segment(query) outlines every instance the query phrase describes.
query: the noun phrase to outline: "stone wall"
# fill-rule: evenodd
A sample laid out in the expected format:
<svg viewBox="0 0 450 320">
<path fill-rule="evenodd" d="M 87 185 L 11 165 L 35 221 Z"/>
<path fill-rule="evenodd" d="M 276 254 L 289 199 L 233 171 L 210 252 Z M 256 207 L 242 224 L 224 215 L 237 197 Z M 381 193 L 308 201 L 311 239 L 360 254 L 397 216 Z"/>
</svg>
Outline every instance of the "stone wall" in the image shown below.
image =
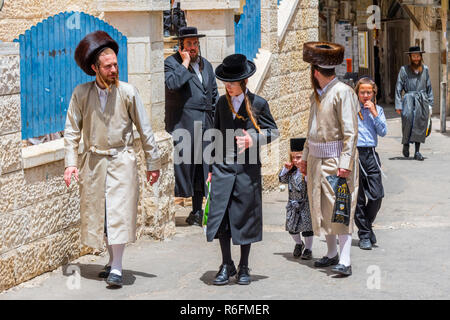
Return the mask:
<svg viewBox="0 0 450 320">
<path fill-rule="evenodd" d="M 268 102 L 273 116 L 280 131 L 280 139 L 274 145 L 262 150 L 263 172 L 263 187 L 265 191 L 275 189 L 278 185 L 278 173 L 282 166 L 289 158 L 289 139 L 295 137 L 305 137 L 306 133 L 309 114 L 309 97 L 311 93 L 310 74 L 309 64 L 303 62 L 303 43 L 310 41 L 318 41 L 318 1 L 299 0 L 288 24 L 287 30 L 283 37 L 279 38 L 277 29 L 278 9 L 276 0 L 262 0 L 262 48 L 270 51 L 273 57 L 264 81 L 258 94 L 265 98 Z"/>
<path fill-rule="evenodd" d="M 238 0 L 210 0 L 206 1 L 190 0 L 180 0 L 181 9 L 185 11 L 186 18 L 188 26 L 193 26 L 197 27 L 200 34 L 204 34 L 207 36 L 200 39 L 201 54 L 211 63 L 214 69 L 221 63 L 226 56 L 235 53 L 234 22 L 234 14 L 239 10 L 240 4 Z M 218 80 L 217 83 L 220 95 L 225 93 L 223 82 Z"/>
<path fill-rule="evenodd" d="M 18 44 L 0 44 L 0 122 L 0 291 L 11 287 L 45 272 L 50 271 L 82 255 L 93 251 L 81 245 L 79 231 L 80 223 L 78 186 L 74 181 L 68 189 L 63 181 L 64 164 L 63 139 L 22 149 L 21 144 L 19 52 Z M 155 239 L 164 239 L 175 235 L 175 222 L 173 206 L 173 191 L 174 184 L 172 160 L 172 144 L 169 134 L 158 131 L 155 135 L 162 158 L 162 167 L 160 181 L 151 188 L 146 181 L 143 154 L 139 147 L 141 142 L 137 139 L 134 146 L 138 152 L 140 191 L 137 234 L 139 238 L 148 237 Z"/>
<path fill-rule="evenodd" d="M 56 1 L 50 0 L 9 0 L 4 3 L 3 11 L 0 11 L 0 40 L 6 42 L 12 41 L 36 24 L 49 17 L 65 11 L 80 11 L 102 18 L 101 13 L 97 9 L 95 1 L 89 0 L 60 0 Z"/>
</svg>

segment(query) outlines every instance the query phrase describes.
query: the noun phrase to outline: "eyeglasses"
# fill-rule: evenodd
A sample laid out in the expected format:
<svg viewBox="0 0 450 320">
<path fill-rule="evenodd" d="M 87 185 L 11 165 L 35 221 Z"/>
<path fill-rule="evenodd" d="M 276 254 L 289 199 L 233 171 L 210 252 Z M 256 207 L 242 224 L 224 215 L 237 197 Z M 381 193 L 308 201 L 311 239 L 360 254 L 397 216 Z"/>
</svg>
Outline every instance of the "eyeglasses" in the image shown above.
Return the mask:
<svg viewBox="0 0 450 320">
<path fill-rule="evenodd" d="M 189 41 L 185 41 L 184 46 L 185 47 L 197 47 L 197 49 L 200 45 L 201 44 L 197 41 L 193 42 Z"/>
</svg>

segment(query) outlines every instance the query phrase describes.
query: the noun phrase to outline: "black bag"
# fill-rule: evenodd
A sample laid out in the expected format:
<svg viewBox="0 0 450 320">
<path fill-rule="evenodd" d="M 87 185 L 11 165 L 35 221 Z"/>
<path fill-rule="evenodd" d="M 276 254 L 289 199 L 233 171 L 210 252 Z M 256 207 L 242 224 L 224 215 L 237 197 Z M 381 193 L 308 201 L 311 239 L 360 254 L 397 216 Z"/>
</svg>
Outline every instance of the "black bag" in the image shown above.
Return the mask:
<svg viewBox="0 0 450 320">
<path fill-rule="evenodd" d="M 332 216 L 332 223 L 341 223 L 349 227 L 350 222 L 351 202 L 351 195 L 346 179 L 335 175 L 329 176 L 327 178 L 334 191 L 335 195 L 335 203 Z"/>
</svg>

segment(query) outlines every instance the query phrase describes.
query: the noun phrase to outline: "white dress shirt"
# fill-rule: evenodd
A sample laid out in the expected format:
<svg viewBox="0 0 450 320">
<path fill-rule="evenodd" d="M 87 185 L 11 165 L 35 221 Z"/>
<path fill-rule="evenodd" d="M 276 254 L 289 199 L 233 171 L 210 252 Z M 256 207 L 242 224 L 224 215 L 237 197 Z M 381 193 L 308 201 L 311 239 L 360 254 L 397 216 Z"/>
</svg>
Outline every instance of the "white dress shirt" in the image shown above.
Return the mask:
<svg viewBox="0 0 450 320">
<path fill-rule="evenodd" d="M 239 110 L 242 103 L 244 99 L 244 93 L 239 94 L 241 95 L 236 96 L 232 96 L 231 98 L 234 109 L 237 114 Z M 233 112 L 233 120 L 236 116 Z"/>
<path fill-rule="evenodd" d="M 331 84 L 338 80 L 338 78 L 337 77 L 333 78 L 323 89 L 317 89 L 317 91 L 320 97 L 322 95 Z"/>
<path fill-rule="evenodd" d="M 108 88 L 102 89 L 98 86 L 96 82 L 95 81 L 95 85 L 97 89 L 100 100 L 102 114 L 104 112 L 107 101 L 108 95 Z"/>
<path fill-rule="evenodd" d="M 199 61 L 200 63 L 200 58 L 199 58 L 194 62 L 192 62 L 190 63 L 192 67 L 197 75 L 201 83 L 203 82 L 202 76 L 200 70 Z"/>
</svg>

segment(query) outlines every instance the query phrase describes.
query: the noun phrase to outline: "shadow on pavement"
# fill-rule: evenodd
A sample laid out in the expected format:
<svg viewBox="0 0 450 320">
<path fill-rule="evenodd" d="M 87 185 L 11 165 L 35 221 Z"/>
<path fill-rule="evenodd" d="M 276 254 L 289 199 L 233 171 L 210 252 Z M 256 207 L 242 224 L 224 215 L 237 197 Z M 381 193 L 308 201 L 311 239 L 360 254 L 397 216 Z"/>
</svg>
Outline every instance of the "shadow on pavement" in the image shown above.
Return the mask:
<svg viewBox="0 0 450 320">
<path fill-rule="evenodd" d="M 391 160 L 416 160 L 412 157 L 407 157 L 409 158 L 404 157 L 400 157 L 401 156 L 397 157 L 393 157 L 388 159 Z M 425 156 L 424 159 L 427 159 Z"/>
<path fill-rule="evenodd" d="M 217 271 L 206 271 L 200 278 L 200 280 L 204 283 L 209 286 L 215 286 L 213 282 L 217 273 Z M 252 274 L 252 271 L 250 267 L 250 272 L 251 282 L 254 282 L 268 278 L 267 276 L 259 275 Z M 237 281 L 236 276 L 232 276 L 234 277 L 230 277 L 229 283 L 226 285 L 238 285 L 236 281 Z"/>
<path fill-rule="evenodd" d="M 67 277 L 72 276 L 78 269 L 80 272 L 80 276 L 86 279 L 102 282 L 106 280 L 98 277 L 99 272 L 103 269 L 104 265 L 92 264 L 82 264 L 76 263 L 78 264 L 72 264 L 63 266 L 62 271 L 63 271 L 63 275 Z M 158 277 L 155 275 L 137 271 L 123 269 L 123 285 L 125 286 L 134 284 L 136 280 L 136 276 L 148 278 L 153 278 Z"/>
<path fill-rule="evenodd" d="M 283 256 L 286 260 L 300 264 L 315 270 L 319 272 L 324 273 L 328 276 L 330 276 L 333 278 L 346 278 L 346 276 L 343 276 L 335 273 L 331 271 L 332 266 L 323 268 L 318 268 L 314 266 L 314 262 L 318 260 L 320 260 L 320 258 L 314 258 L 311 260 L 303 260 L 300 258 L 294 258 L 291 252 L 287 252 L 283 253 L 274 253 L 274 255 L 278 255 Z"/>
</svg>

